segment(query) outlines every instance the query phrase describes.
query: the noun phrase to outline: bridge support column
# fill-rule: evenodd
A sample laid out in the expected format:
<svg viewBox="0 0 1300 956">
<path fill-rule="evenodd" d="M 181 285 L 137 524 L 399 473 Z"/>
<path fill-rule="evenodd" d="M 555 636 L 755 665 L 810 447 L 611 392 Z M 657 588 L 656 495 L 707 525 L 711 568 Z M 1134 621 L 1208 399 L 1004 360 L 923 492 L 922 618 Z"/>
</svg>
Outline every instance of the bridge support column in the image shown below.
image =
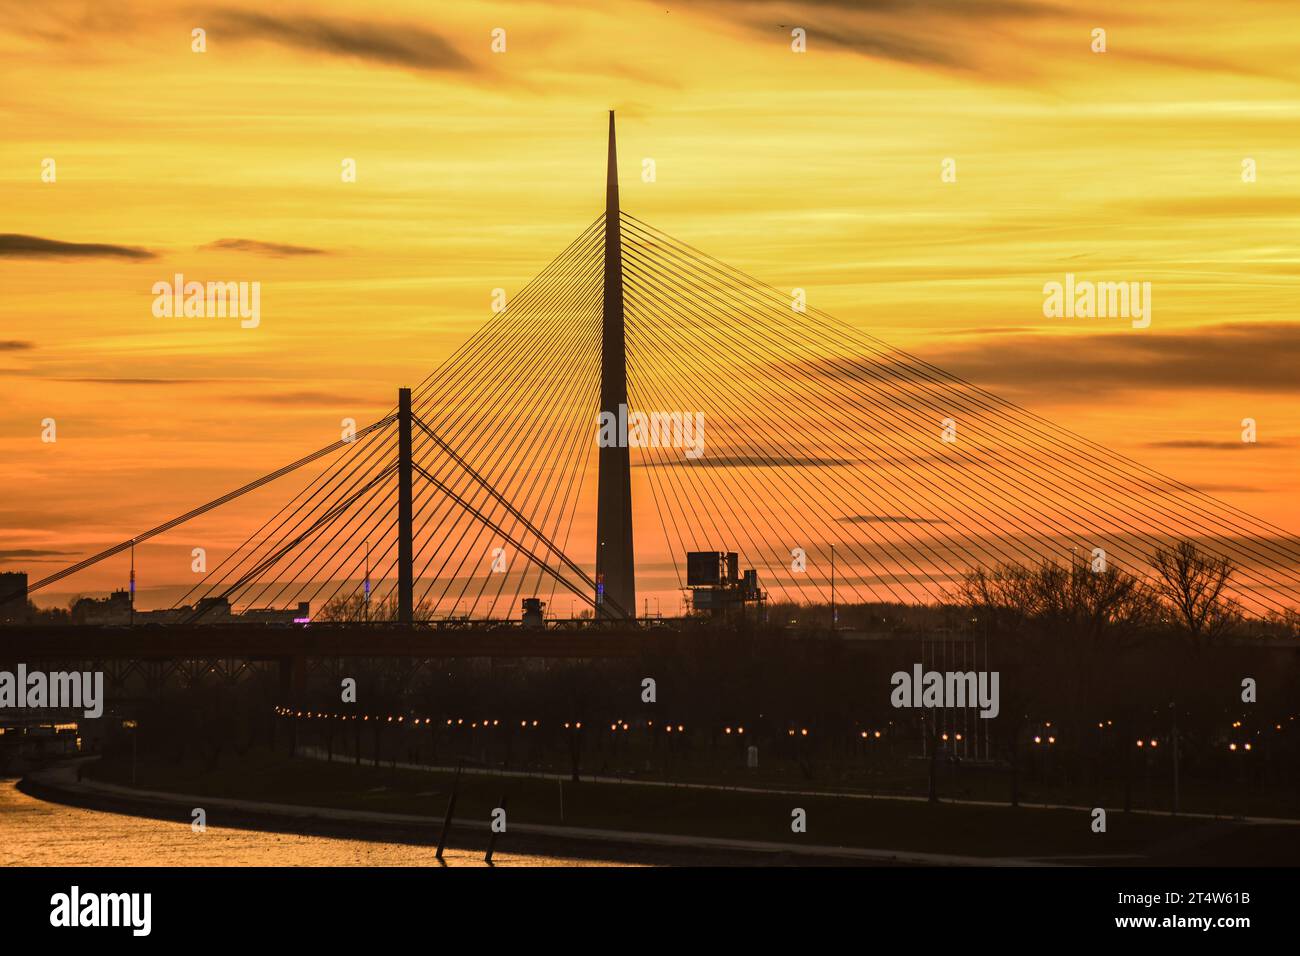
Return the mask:
<svg viewBox="0 0 1300 956">
<path fill-rule="evenodd" d="M 413 495 L 411 390 L 407 388 L 399 388 L 398 436 L 398 622 L 409 625 L 413 622 Z"/>
<path fill-rule="evenodd" d="M 283 703 L 287 706 L 297 705 L 301 701 L 306 689 L 307 677 L 307 659 L 302 656 L 293 656 L 278 658 L 279 672 L 280 696 Z"/>
<path fill-rule="evenodd" d="M 601 445 L 598 452 L 597 540 L 596 545 L 597 617 L 635 619 L 636 599 L 635 593 L 630 479 L 630 452 L 626 444 Z M 614 116 L 611 110 L 609 120 L 606 215 L 605 219 L 600 411 L 617 422 L 626 422 L 627 395 L 621 237 Z"/>
</svg>

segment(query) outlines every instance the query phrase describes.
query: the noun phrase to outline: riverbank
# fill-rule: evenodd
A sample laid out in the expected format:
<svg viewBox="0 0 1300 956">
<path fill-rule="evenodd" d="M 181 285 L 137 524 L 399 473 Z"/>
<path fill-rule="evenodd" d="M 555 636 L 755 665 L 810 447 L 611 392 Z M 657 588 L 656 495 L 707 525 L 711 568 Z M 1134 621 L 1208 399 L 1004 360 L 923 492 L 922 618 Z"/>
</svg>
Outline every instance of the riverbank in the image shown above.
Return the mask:
<svg viewBox="0 0 1300 956">
<path fill-rule="evenodd" d="M 106 783 L 77 771 L 96 761 L 79 761 L 31 772 L 18 783 L 17 791 L 41 800 L 62 805 L 190 825 L 195 807 L 203 809 L 208 826 L 350 841 L 371 841 L 409 845 L 413 862 L 404 859 L 400 865 L 437 865 L 432 852 L 443 829 L 443 817 L 216 797 L 210 794 L 184 794 Z M 962 862 L 899 858 L 899 854 L 845 851 L 834 847 L 789 847 L 742 841 L 717 840 L 562 826 L 555 827 L 510 823 L 508 836 L 498 838 L 496 859 L 523 861 L 523 865 L 646 865 L 650 866 L 807 865 L 897 865 L 926 862 Z M 446 840 L 448 861 L 454 856 L 480 862 L 489 837 L 487 821 L 462 818 L 459 810 Z"/>
<path fill-rule="evenodd" d="M 561 854 L 614 855 L 632 862 L 683 863 L 794 863 L 952 865 L 1293 865 L 1300 856 L 1300 827 L 1108 813 L 1107 833 L 1093 833 L 1090 814 L 1070 809 L 1053 810 L 852 799 L 829 795 L 693 790 L 468 774 L 456 779 L 446 772 L 328 763 L 255 752 L 212 769 L 177 763 L 140 762 L 132 788 L 130 760 L 93 762 L 78 783 L 75 771 L 64 768 L 27 778 L 22 786 L 47 799 L 81 801 L 119 812 L 157 814 L 188 822 L 193 808 L 203 807 L 210 825 L 243 825 L 399 839 L 427 847 L 436 841 L 453 786 L 458 798 L 451 845 L 485 847 L 491 812 L 505 800 L 509 820 L 499 848 L 526 846 Z M 806 812 L 807 832 L 791 832 L 793 810 Z"/>
<path fill-rule="evenodd" d="M 19 789 L 14 778 L 0 777 L 0 874 L 13 873 L 13 868 L 98 869 L 125 867 L 172 868 L 319 867 L 430 868 L 432 853 L 426 846 L 375 838 L 359 839 L 340 832 L 324 834 L 265 828 L 211 825 L 201 834 L 195 833 L 188 821 L 170 820 L 142 813 L 114 812 L 41 799 Z M 516 846 L 494 855 L 493 867 L 583 867 L 625 866 L 625 861 L 526 853 Z M 447 847 L 443 864 L 448 868 L 484 868 L 483 847 Z"/>
</svg>

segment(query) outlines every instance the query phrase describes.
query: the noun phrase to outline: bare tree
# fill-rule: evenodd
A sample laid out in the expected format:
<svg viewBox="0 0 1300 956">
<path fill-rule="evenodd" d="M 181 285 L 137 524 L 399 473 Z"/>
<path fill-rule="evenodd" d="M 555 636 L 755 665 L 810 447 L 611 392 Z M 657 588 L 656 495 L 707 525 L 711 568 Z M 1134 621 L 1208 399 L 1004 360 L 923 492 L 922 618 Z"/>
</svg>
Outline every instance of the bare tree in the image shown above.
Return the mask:
<svg viewBox="0 0 1300 956">
<path fill-rule="evenodd" d="M 368 603 L 362 595 L 350 595 L 336 598 L 326 602 L 316 616 L 318 621 L 352 622 L 370 621 L 375 622 L 388 622 L 396 619 L 396 601 L 391 598 Z"/>
<path fill-rule="evenodd" d="M 957 598 L 960 604 L 970 607 L 983 615 L 991 630 L 1007 633 L 1023 633 L 1027 622 L 1042 611 L 1040 590 L 1035 585 L 1035 576 L 1032 570 L 1018 563 L 1008 563 L 997 566 L 992 571 L 979 567 L 966 574 L 958 587 Z"/>
<path fill-rule="evenodd" d="M 332 598 L 324 604 L 315 619 L 320 621 L 390 623 L 398 620 L 398 605 L 395 595 L 390 595 L 380 600 L 367 602 L 361 594 Z M 437 619 L 434 603 L 423 599 L 413 608 L 412 615 L 414 621 L 431 621 Z"/>
<path fill-rule="evenodd" d="M 1235 603 L 1224 593 L 1236 568 L 1229 559 L 1201 551 L 1191 540 L 1181 540 L 1170 549 L 1157 548 L 1151 561 L 1157 576 L 1154 584 L 1158 593 L 1173 610 L 1178 620 L 1197 646 L 1212 642 L 1232 626 L 1239 616 Z"/>
</svg>

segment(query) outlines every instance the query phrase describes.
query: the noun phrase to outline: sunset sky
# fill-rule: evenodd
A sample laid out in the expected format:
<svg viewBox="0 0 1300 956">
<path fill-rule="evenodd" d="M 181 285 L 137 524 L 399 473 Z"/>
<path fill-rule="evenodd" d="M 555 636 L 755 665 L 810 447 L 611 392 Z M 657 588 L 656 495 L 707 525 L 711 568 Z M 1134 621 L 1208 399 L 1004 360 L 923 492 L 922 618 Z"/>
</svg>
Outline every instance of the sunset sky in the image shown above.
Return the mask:
<svg viewBox="0 0 1300 956">
<path fill-rule="evenodd" d="M 1286 0 L 1164 3 L 914 0 L 855 3 L 709 2 L 679 6 L 637 2 L 401 3 L 172 4 L 0 1 L 0 568 L 42 576 L 336 440 L 344 416 L 365 423 L 386 414 L 400 385 L 417 383 L 490 316 L 492 289 L 517 290 L 595 219 L 602 207 L 607 110 L 617 110 L 624 210 L 780 289 L 805 288 L 810 304 L 1270 522 L 1300 530 L 1297 288 L 1300 199 L 1300 10 Z M 179 273 L 188 279 L 261 282 L 261 325 L 243 330 L 237 319 L 155 318 L 150 287 Z M 1065 278 L 1152 283 L 1152 326 L 1134 330 L 1125 319 L 1045 319 L 1043 285 Z M 161 540 L 140 556 L 142 593 L 185 580 L 192 536 Z M 237 541 L 284 497 L 263 493 L 194 530 L 217 552 Z M 126 584 L 125 563 L 111 560 L 40 595 L 45 604 Z M 1245 417 L 1257 420 L 1258 444 L 1240 441 Z M 791 51 L 792 28 L 807 30 L 807 52 Z M 40 441 L 44 418 L 57 420 L 57 443 Z M 206 52 L 191 51 L 193 29 L 206 30 Z M 356 160 L 356 182 L 342 182 L 343 160 Z M 505 30 L 506 51 L 492 52 L 493 29 Z M 1092 52 L 1096 28 L 1106 30 L 1106 53 Z M 655 161 L 655 182 L 642 181 L 643 159 Z M 1244 159 L 1253 159 L 1257 181 L 1243 182 Z M 940 178 L 950 157 L 957 181 Z"/>
</svg>

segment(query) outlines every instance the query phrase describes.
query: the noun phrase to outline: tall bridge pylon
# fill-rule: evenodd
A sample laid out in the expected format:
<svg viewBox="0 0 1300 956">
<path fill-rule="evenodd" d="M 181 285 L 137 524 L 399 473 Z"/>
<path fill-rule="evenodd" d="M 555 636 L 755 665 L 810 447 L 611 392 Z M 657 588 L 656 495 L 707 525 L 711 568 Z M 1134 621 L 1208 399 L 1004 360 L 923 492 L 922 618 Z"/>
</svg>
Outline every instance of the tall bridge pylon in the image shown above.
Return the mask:
<svg viewBox="0 0 1300 956">
<path fill-rule="evenodd" d="M 596 561 L 596 604 L 600 617 L 634 616 L 636 607 L 632 518 L 630 453 L 626 442 L 603 443 L 599 450 Z M 626 370 L 622 254 L 614 110 L 609 115 L 607 175 L 603 263 L 603 294 L 601 340 L 600 413 L 620 422 L 626 421 L 628 396 Z"/>
</svg>

